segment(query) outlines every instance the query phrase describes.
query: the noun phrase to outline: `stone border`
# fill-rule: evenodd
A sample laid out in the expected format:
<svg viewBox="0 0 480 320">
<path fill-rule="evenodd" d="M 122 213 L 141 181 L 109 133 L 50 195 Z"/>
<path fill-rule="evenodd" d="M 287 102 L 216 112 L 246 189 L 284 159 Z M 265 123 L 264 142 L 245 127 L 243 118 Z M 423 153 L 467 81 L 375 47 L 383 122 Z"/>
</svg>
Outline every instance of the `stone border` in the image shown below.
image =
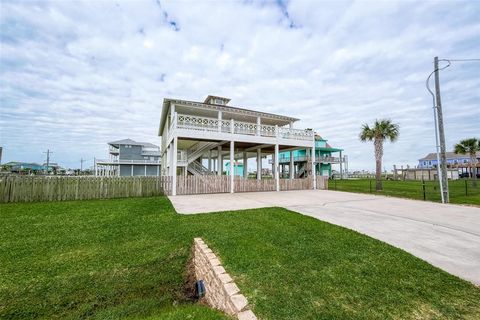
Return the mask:
<svg viewBox="0 0 480 320">
<path fill-rule="evenodd" d="M 205 287 L 206 294 L 201 300 L 205 302 L 212 307 L 220 310 L 229 315 L 235 316 L 240 320 L 256 320 L 257 318 L 253 312 L 249 308 L 247 299 L 240 291 L 238 287 L 230 276 L 222 266 L 220 261 L 210 248 L 204 242 L 201 238 L 194 238 L 193 260 L 195 276 L 196 280 L 203 280 Z"/>
</svg>

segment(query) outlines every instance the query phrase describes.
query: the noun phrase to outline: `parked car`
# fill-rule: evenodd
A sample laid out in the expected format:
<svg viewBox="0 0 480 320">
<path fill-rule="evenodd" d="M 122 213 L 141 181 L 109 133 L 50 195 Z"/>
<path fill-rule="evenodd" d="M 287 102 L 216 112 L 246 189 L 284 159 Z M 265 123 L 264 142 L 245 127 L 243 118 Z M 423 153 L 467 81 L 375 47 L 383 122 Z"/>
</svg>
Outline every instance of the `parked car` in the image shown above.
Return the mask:
<svg viewBox="0 0 480 320">
<path fill-rule="evenodd" d="M 470 173 L 468 172 L 464 172 L 460 174 L 459 173 L 459 178 L 470 178 L 474 176 Z M 480 178 L 480 173 L 477 173 L 476 176 L 478 178 Z"/>
</svg>

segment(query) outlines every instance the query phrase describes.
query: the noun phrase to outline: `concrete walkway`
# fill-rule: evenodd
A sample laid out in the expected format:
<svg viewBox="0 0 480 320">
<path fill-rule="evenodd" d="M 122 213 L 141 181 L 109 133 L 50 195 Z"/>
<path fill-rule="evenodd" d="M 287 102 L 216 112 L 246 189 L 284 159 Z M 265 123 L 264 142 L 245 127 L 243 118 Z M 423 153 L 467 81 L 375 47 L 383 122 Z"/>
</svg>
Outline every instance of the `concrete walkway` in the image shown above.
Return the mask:
<svg viewBox="0 0 480 320">
<path fill-rule="evenodd" d="M 444 205 L 435 203 L 379 196 L 322 190 L 314 191 L 301 191 L 268 192 L 174 196 L 170 198 L 177 211 L 183 214 L 201 213 L 277 206 L 286 208 L 318 219 L 349 228 L 378 239 L 404 250 L 450 273 L 480 285 L 480 208 L 455 205 Z"/>
</svg>

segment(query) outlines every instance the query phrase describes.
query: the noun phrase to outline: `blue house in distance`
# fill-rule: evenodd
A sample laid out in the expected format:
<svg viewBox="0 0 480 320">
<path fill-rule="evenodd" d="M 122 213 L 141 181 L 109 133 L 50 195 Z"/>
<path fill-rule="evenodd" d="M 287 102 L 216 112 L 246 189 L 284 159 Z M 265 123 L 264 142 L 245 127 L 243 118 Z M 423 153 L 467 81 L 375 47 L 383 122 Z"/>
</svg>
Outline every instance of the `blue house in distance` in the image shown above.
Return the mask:
<svg viewBox="0 0 480 320">
<path fill-rule="evenodd" d="M 244 174 L 244 166 L 242 162 L 239 162 L 235 161 L 234 164 L 234 176 L 243 176 Z M 230 175 L 230 162 L 226 162 L 225 167 L 226 175 Z"/>
<path fill-rule="evenodd" d="M 447 164 L 450 168 L 464 168 L 470 166 L 470 159 L 469 155 L 457 154 L 453 152 L 446 152 L 446 156 Z M 428 155 L 418 160 L 418 168 L 422 169 L 426 169 L 437 168 L 438 164 L 436 153 L 429 153 Z M 477 160 L 480 160 L 480 152 L 476 153 Z"/>
</svg>

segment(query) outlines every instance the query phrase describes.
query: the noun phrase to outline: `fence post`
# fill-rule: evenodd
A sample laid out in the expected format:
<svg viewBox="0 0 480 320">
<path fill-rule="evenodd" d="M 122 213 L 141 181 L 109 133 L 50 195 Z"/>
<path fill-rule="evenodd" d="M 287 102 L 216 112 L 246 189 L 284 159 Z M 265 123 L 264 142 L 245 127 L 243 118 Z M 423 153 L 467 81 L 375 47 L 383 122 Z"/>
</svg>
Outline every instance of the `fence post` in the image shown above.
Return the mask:
<svg viewBox="0 0 480 320">
<path fill-rule="evenodd" d="M 422 183 L 423 197 L 424 202 L 426 199 L 426 191 L 425 186 L 425 182 L 422 178 Z"/>
<path fill-rule="evenodd" d="M 465 179 L 465 196 L 468 196 L 468 186 L 467 179 Z"/>
</svg>

